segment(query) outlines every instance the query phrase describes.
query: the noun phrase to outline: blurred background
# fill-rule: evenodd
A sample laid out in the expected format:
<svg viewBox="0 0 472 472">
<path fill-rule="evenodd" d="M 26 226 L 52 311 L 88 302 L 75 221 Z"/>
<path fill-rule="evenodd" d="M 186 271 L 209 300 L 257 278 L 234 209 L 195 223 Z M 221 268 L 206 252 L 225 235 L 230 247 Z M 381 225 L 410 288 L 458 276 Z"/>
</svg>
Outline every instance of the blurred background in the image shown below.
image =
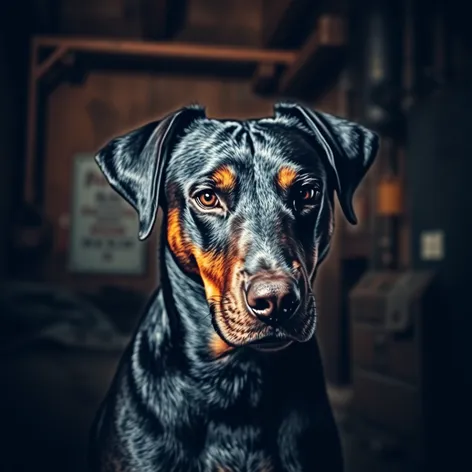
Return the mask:
<svg viewBox="0 0 472 472">
<path fill-rule="evenodd" d="M 0 402 L 2 471 L 84 471 L 88 429 L 146 299 L 159 282 L 157 251 L 159 224 L 148 242 L 137 243 L 135 214 L 104 182 L 91 156 L 108 138 L 193 102 L 204 104 L 210 117 L 248 118 L 271 115 L 274 101 L 289 98 L 370 126 L 383 137 L 379 158 L 354 197 L 359 225 L 349 226 L 338 209 L 333 248 L 315 284 L 320 311 L 318 335 L 324 361 L 329 393 L 342 435 L 348 471 L 384 471 L 465 470 L 460 461 L 468 461 L 470 384 L 470 305 L 468 280 L 472 238 L 470 176 L 472 169 L 472 31 L 465 2 L 450 0 L 19 0 L 0 4 Z"/>
</svg>

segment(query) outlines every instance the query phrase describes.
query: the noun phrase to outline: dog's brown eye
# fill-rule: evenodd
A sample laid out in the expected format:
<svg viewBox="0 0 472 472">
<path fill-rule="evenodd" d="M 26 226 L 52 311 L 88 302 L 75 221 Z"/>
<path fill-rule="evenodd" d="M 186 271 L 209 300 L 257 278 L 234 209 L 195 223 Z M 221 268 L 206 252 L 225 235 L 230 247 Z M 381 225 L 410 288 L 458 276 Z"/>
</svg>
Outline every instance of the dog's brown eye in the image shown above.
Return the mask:
<svg viewBox="0 0 472 472">
<path fill-rule="evenodd" d="M 300 210 L 304 206 L 311 205 L 315 205 L 319 199 L 321 194 L 318 188 L 311 186 L 306 185 L 300 187 L 295 191 L 294 198 L 294 205 L 297 210 Z"/>
<path fill-rule="evenodd" d="M 301 189 L 300 192 L 300 196 L 303 201 L 308 201 L 314 198 L 316 190 L 312 188 L 308 188 L 306 189 Z"/>
<path fill-rule="evenodd" d="M 205 208 L 214 208 L 218 206 L 219 202 L 217 195 L 213 192 L 209 190 L 205 190 L 196 195 L 196 199 L 197 203 L 201 206 Z"/>
<path fill-rule="evenodd" d="M 319 198 L 320 197 L 320 193 L 319 189 L 314 187 L 304 186 L 299 189 L 299 197 L 302 202 L 306 204 L 312 203 L 316 202 Z"/>
</svg>

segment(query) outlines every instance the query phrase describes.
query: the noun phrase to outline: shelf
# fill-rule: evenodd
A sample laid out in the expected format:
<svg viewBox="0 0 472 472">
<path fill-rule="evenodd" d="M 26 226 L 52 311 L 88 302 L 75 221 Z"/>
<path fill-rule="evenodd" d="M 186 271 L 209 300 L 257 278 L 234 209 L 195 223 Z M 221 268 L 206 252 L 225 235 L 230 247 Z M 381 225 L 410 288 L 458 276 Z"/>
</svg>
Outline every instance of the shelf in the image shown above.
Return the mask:
<svg viewBox="0 0 472 472">
<path fill-rule="evenodd" d="M 187 43 L 130 41 L 80 38 L 37 37 L 34 41 L 35 47 L 43 50 L 48 48 L 54 51 L 46 63 L 38 66 L 39 70 L 46 69 L 58 59 L 66 54 L 81 54 L 89 58 L 99 57 L 103 60 L 103 56 L 123 61 L 124 66 L 137 65 L 140 60 L 144 61 L 148 60 L 156 62 L 188 63 L 193 64 L 200 63 L 216 65 L 237 66 L 252 66 L 252 71 L 261 63 L 285 67 L 290 66 L 296 59 L 296 51 L 285 51 L 206 45 Z"/>
<path fill-rule="evenodd" d="M 333 84 L 344 66 L 346 51 L 344 28 L 344 23 L 342 19 L 336 16 L 325 15 L 319 18 L 316 29 L 303 46 L 295 61 L 286 70 L 281 77 L 279 85 L 279 92 L 286 96 L 313 100 L 319 97 L 327 88 Z"/>
</svg>

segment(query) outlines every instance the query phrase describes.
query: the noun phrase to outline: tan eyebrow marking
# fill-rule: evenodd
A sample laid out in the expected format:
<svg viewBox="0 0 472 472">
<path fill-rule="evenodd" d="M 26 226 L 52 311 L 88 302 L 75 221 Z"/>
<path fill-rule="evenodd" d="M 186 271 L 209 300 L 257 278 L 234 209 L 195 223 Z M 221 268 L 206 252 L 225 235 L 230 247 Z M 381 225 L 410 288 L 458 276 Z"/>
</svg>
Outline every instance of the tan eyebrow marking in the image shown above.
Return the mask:
<svg viewBox="0 0 472 472">
<path fill-rule="evenodd" d="M 235 189 L 236 183 L 236 176 L 233 170 L 228 166 L 223 166 L 215 171 L 211 176 L 211 179 L 218 188 L 223 191 L 229 192 Z"/>
<path fill-rule="evenodd" d="M 276 179 L 278 185 L 284 190 L 288 190 L 292 186 L 295 181 L 297 177 L 297 172 L 292 168 L 284 166 L 278 171 Z"/>
</svg>

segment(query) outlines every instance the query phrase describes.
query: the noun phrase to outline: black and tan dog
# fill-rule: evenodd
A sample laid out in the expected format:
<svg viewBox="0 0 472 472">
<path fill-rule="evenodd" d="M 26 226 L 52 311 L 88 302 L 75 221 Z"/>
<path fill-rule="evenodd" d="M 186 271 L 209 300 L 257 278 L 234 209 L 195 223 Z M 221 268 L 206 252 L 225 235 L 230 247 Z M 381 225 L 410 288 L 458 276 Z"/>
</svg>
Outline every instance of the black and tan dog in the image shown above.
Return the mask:
<svg viewBox="0 0 472 472">
<path fill-rule="evenodd" d="M 356 124 L 291 103 L 276 104 L 274 117 L 245 121 L 207 119 L 203 109 L 194 105 L 111 141 L 95 158 L 110 183 L 139 212 L 141 240 L 151 233 L 159 204 L 165 212 L 161 259 L 162 287 L 152 297 L 131 343 L 123 357 L 113 383 L 97 417 L 92 441 L 91 462 L 94 471 L 259 472 L 336 472 L 344 469 L 340 442 L 328 399 L 319 352 L 315 338 L 316 314 L 312 285 L 318 266 L 327 254 L 333 229 L 333 194 L 335 189 L 348 221 L 356 223 L 351 197 L 375 157 L 379 141 L 372 132 Z"/>
</svg>

